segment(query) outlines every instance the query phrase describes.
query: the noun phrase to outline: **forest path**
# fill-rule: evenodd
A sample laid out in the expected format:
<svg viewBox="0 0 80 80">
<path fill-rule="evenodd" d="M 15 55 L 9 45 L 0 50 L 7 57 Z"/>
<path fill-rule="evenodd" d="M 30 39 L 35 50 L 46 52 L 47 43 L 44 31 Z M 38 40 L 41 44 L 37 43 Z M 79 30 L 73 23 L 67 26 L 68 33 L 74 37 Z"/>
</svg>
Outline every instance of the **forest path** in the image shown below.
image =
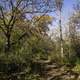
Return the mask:
<svg viewBox="0 0 80 80">
<path fill-rule="evenodd" d="M 60 65 L 56 63 L 46 63 L 44 66 L 44 68 L 42 72 L 43 72 L 42 75 L 43 78 L 44 76 L 44 80 L 80 80 L 80 73 L 74 72 L 69 64 L 68 66 L 65 65 Z"/>
</svg>

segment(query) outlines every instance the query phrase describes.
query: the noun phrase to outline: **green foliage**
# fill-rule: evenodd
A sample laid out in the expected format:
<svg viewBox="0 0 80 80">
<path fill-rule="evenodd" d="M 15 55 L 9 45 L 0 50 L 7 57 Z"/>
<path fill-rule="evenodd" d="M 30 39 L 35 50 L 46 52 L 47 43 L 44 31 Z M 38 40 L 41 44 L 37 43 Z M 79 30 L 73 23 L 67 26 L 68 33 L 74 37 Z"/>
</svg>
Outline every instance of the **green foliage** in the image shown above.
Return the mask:
<svg viewBox="0 0 80 80">
<path fill-rule="evenodd" d="M 49 25 L 52 19 L 50 18 L 52 17 L 47 16 L 43 16 L 43 17 L 39 22 L 42 22 L 37 24 L 39 25 L 37 26 L 36 25 L 35 23 L 33 28 L 33 26 L 31 26 L 29 19 L 28 21 L 24 21 L 24 19 L 22 20 L 23 19 L 19 20 L 21 19 L 18 20 L 17 18 L 17 20 L 12 31 L 8 34 L 10 34 L 10 51 L 7 53 L 5 50 L 7 38 L 5 34 L 1 32 L 4 32 L 2 31 L 1 31 L 0 44 L 1 49 L 0 52 L 0 66 L 1 64 L 0 69 L 1 67 L 0 72 L 2 72 L 5 77 L 8 76 L 13 75 L 11 74 L 16 74 L 16 73 L 20 75 L 15 75 L 21 80 L 23 79 L 28 80 L 42 80 L 40 76 L 41 75 L 37 75 L 41 72 L 39 72 L 36 74 L 32 73 L 32 69 L 31 68 L 33 67 L 31 67 L 34 62 L 35 61 L 39 60 L 43 60 L 48 59 L 48 57 L 53 51 L 54 44 L 53 43 L 51 39 L 49 39 L 49 37 L 47 33 L 46 32 L 48 31 L 45 29 L 44 33 L 45 32 L 46 33 L 45 35 L 41 32 L 43 32 L 43 25 L 46 28 L 48 27 L 48 23 Z M 41 29 L 40 32 L 38 26 L 42 27 Z M 22 72 L 24 72 L 24 74 L 22 75 L 19 74 Z M 26 34 L 24 37 L 23 34 L 26 33 Z M 12 77 L 11 78 L 11 79 L 15 77 L 14 76 Z M 2 77 L 4 76 L 0 76 L 0 78 Z M 39 16 L 38 20 L 40 18 Z M 5 30 L 6 31 L 9 29 Z M 48 19 L 49 17 L 49 21 Z M 28 25 L 29 23 L 29 27 Z M 3 47 L 3 51 L 2 49 Z M 46 24 L 43 24 L 44 23 Z"/>
<path fill-rule="evenodd" d="M 1 5 L 0 7 L 0 73 L 0 80 L 2 77 L 6 77 L 5 79 L 9 80 L 9 78 L 12 80 L 43 80 L 41 77 L 41 69 L 43 72 L 42 66 L 45 65 L 37 62 L 43 60 L 41 61 L 49 60 L 49 61 L 58 63 L 62 64 L 66 64 L 77 65 L 72 69 L 76 72 L 80 72 L 80 52 L 80 43 L 79 38 L 75 38 L 80 36 L 78 35 L 77 37 L 76 30 L 76 26 L 74 26 L 79 24 L 79 19 L 80 14 L 78 12 L 77 14 L 72 16 L 70 20 L 70 32 L 69 36 L 70 42 L 64 39 L 63 44 L 64 53 L 64 57 L 62 60 L 61 56 L 60 43 L 60 38 L 58 37 L 57 39 L 53 40 L 51 38 L 48 34 L 49 29 L 49 25 L 51 25 L 54 18 L 48 15 L 36 15 L 29 19 L 29 17 L 27 18 L 26 19 L 27 15 L 25 11 L 26 10 L 28 9 L 22 10 L 24 3 L 24 9 L 25 7 L 24 0 L 23 1 L 21 5 L 20 2 L 16 2 L 22 0 L 15 0 L 15 3 L 12 2 L 14 1 L 12 0 L 8 0 L 8 2 L 4 4 L 6 4 L 7 5 L 7 8 L 5 8 L 6 6 L 4 8 L 6 9 L 1 9 Z M 56 6 L 57 10 L 61 11 L 62 10 L 63 0 L 56 0 Z M 63 59 L 63 63 L 61 62 Z M 29 13 L 28 16 L 30 16 Z M 7 10 L 8 7 L 9 9 Z M 74 23 L 75 25 L 72 24 Z M 50 64 L 52 64 L 51 62 Z M 4 6 L 3 4 L 2 5 Z"/>
<path fill-rule="evenodd" d="M 73 71 L 80 73 L 80 59 L 78 58 L 77 57 L 76 65 L 73 69 Z"/>
</svg>

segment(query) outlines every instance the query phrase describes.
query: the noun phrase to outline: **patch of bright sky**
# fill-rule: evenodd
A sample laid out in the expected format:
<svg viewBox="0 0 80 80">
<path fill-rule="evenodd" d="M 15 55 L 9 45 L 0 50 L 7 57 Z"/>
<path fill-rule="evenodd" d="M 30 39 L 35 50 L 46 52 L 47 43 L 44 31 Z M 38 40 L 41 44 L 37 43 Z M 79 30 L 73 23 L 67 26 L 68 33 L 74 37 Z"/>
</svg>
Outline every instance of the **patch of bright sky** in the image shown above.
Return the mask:
<svg viewBox="0 0 80 80">
<path fill-rule="evenodd" d="M 73 5 L 74 5 L 76 0 L 64 0 L 64 3 L 62 13 L 62 24 L 63 26 L 67 24 L 66 23 L 68 22 L 70 16 L 72 15 L 73 11 Z M 51 16 L 56 17 L 56 19 L 57 20 L 53 21 L 53 24 L 50 28 L 51 30 L 55 28 L 55 27 L 59 25 L 57 25 L 58 23 L 58 18 L 59 20 L 58 12 L 54 13 L 50 13 Z"/>
<path fill-rule="evenodd" d="M 68 19 L 71 15 L 73 12 L 73 5 L 74 5 L 76 0 L 64 0 L 63 11 L 63 20 L 68 20 Z"/>
</svg>

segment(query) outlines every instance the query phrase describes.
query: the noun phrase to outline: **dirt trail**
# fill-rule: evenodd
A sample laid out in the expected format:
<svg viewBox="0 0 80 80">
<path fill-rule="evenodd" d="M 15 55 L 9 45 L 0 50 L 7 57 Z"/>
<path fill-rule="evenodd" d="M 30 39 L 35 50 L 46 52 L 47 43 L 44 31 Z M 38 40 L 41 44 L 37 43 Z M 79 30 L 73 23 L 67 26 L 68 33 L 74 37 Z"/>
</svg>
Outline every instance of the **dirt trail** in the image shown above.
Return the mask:
<svg viewBox="0 0 80 80">
<path fill-rule="evenodd" d="M 42 74 L 45 80 L 80 80 L 80 74 L 73 71 L 71 71 L 73 70 L 69 68 L 65 65 L 61 65 L 54 63 L 45 63 L 43 71 L 43 74 Z"/>
</svg>

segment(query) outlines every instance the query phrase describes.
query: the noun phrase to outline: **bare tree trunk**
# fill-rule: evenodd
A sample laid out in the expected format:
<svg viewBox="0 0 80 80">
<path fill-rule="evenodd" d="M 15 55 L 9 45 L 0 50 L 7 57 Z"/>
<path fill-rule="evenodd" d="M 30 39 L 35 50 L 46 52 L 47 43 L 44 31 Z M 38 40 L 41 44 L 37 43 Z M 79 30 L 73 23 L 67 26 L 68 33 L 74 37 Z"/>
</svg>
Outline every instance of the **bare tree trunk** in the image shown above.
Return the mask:
<svg viewBox="0 0 80 80">
<path fill-rule="evenodd" d="M 8 26 L 7 30 L 6 39 L 7 39 L 6 50 L 4 51 L 9 52 L 10 52 L 11 46 L 11 42 L 10 38 L 11 34 Z"/>
<path fill-rule="evenodd" d="M 7 40 L 7 51 L 10 51 L 11 46 L 10 43 L 10 35 L 8 35 Z"/>
<path fill-rule="evenodd" d="M 64 57 L 63 52 L 63 41 L 62 30 L 61 17 L 61 9 L 60 12 L 60 18 L 59 22 L 60 30 L 60 45 L 61 57 L 62 59 Z"/>
</svg>

